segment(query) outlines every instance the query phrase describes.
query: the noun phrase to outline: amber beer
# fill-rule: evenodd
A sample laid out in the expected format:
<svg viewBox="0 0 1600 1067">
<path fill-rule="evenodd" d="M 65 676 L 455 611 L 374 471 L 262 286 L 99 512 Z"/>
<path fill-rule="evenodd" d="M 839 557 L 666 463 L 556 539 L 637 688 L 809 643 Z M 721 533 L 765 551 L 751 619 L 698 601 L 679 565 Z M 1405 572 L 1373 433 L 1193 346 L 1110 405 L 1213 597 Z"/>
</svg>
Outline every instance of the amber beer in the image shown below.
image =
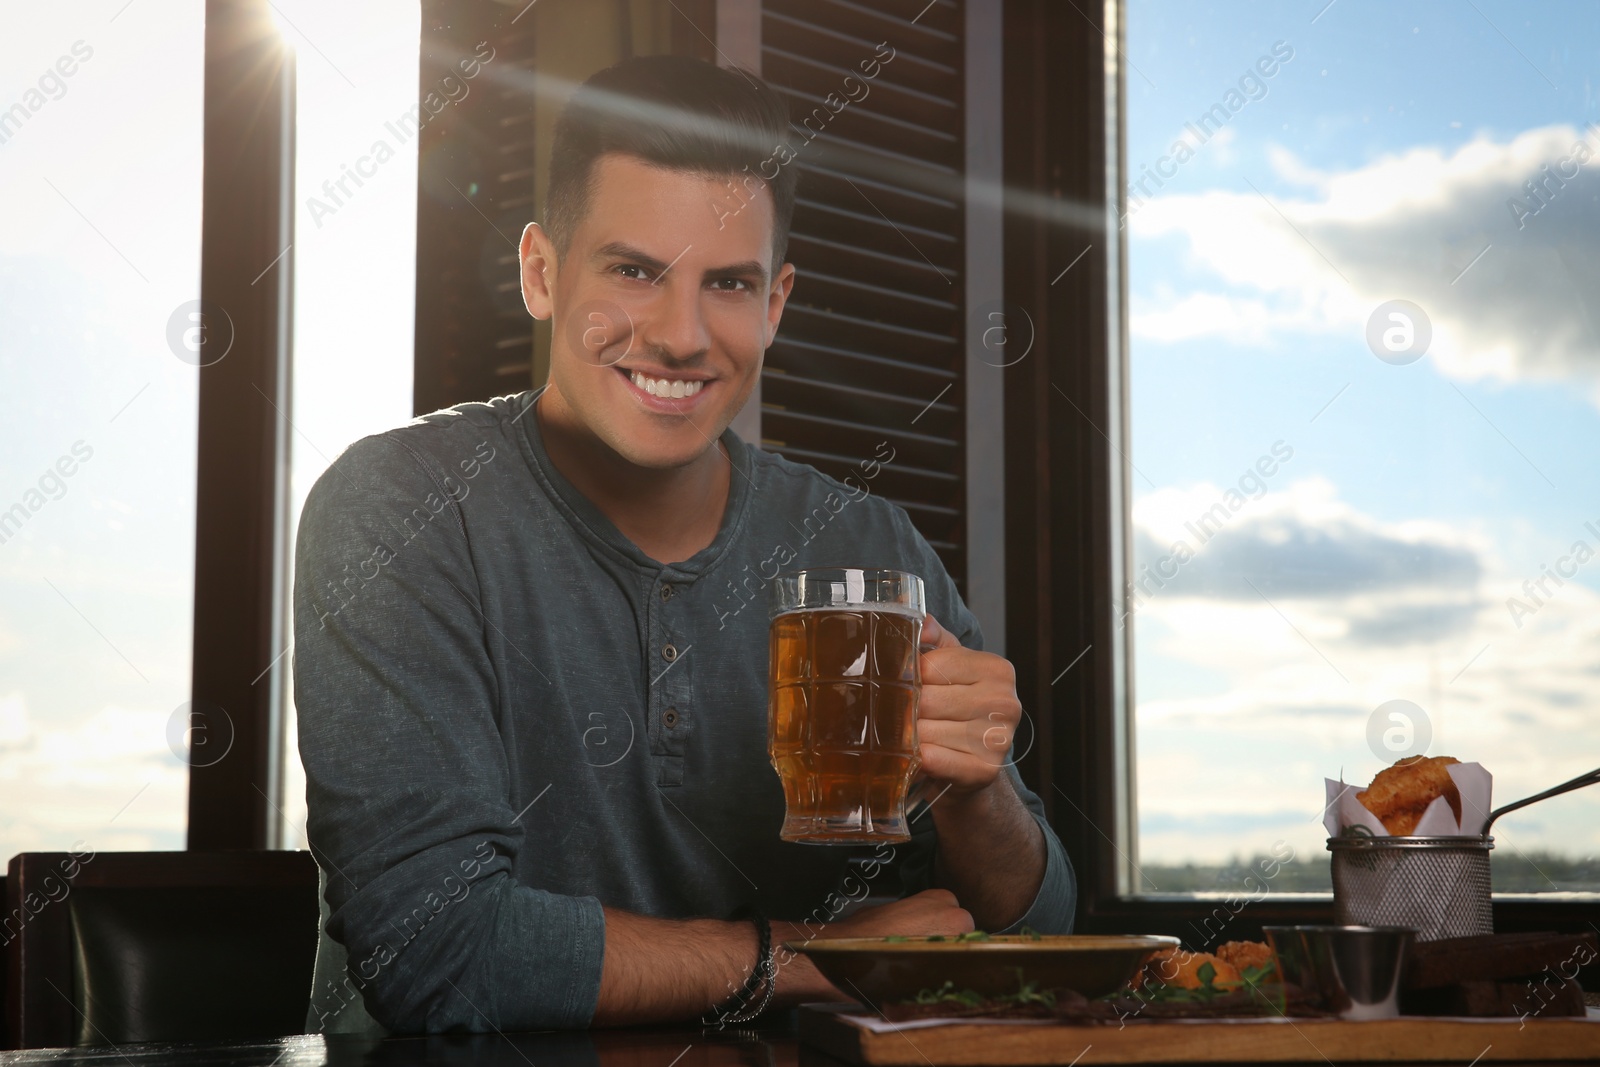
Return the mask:
<svg viewBox="0 0 1600 1067">
<path fill-rule="evenodd" d="M 918 654 L 924 611 L 923 582 L 916 576 L 897 571 L 837 568 L 784 574 L 774 581 L 770 644 L 769 754 L 786 793 L 786 818 L 780 834 L 783 840 L 812 843 L 849 843 L 910 840 L 905 808 L 908 789 L 919 764 L 916 719 L 921 685 Z"/>
</svg>

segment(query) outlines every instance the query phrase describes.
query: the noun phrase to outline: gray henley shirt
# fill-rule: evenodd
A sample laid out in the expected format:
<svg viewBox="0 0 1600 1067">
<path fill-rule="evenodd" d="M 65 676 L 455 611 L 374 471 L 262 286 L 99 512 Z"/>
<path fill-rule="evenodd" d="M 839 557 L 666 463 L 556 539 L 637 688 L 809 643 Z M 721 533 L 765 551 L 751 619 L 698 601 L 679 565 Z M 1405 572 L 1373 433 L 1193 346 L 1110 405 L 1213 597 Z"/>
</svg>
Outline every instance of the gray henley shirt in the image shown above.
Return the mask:
<svg viewBox="0 0 1600 1067">
<path fill-rule="evenodd" d="M 301 516 L 296 563 L 294 683 L 309 810 L 308 837 L 326 884 L 310 1029 L 421 1032 L 587 1026 L 597 1001 L 605 939 L 603 904 L 654 917 L 723 917 L 747 903 L 775 919 L 822 924 L 868 893 L 911 893 L 932 883 L 933 819 L 918 817 L 912 843 L 878 848 L 789 844 L 778 840 L 785 800 L 767 755 L 768 583 L 780 570 L 831 565 L 903 569 L 924 577 L 930 612 L 968 647 L 981 648 L 981 633 L 938 558 L 901 509 L 874 493 L 873 481 L 895 458 L 887 442 L 842 482 L 722 434 L 735 471 L 716 540 L 686 561 L 662 565 L 637 548 L 554 468 L 542 444 L 532 391 L 437 412 L 352 445 L 315 484 Z M 1068 932 L 1076 903 L 1072 868 L 1038 801 L 1010 768 L 1007 773 L 1045 831 L 1047 874 L 1022 923 L 1042 932 Z"/>
</svg>

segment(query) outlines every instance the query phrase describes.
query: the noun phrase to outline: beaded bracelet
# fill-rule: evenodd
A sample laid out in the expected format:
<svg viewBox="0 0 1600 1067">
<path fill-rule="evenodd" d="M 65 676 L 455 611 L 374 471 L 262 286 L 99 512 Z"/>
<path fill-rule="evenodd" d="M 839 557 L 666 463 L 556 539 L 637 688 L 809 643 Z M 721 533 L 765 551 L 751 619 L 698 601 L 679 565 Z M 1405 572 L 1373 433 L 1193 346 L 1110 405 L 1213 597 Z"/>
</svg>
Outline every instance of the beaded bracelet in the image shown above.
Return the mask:
<svg viewBox="0 0 1600 1067">
<path fill-rule="evenodd" d="M 758 962 L 739 991 L 725 1004 L 713 1009 L 709 1016 L 702 1016 L 701 1024 L 721 1029 L 730 1023 L 741 1023 L 754 1019 L 768 1008 L 776 988 L 777 968 L 771 944 L 771 927 L 767 919 L 756 909 L 746 906 L 737 910 L 731 918 L 751 920 L 756 927 L 758 935 Z M 765 989 L 757 1002 L 756 993 L 764 984 Z"/>
</svg>

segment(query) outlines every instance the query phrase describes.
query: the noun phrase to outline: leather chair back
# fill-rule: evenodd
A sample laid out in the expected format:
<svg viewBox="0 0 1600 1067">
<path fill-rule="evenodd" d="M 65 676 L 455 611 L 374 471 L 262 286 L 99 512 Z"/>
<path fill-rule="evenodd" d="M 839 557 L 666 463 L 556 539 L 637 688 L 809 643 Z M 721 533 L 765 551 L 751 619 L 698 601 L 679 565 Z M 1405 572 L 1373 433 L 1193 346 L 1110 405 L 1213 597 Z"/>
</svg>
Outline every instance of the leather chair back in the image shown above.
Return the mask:
<svg viewBox="0 0 1600 1067">
<path fill-rule="evenodd" d="M 310 855 L 303 852 L 23 854 L 12 860 L 6 887 L 8 900 L 6 1011 L 12 1048 L 35 1048 L 159 1041 L 269 1038 L 302 1032 L 309 999 L 318 923 L 317 872 Z"/>
</svg>

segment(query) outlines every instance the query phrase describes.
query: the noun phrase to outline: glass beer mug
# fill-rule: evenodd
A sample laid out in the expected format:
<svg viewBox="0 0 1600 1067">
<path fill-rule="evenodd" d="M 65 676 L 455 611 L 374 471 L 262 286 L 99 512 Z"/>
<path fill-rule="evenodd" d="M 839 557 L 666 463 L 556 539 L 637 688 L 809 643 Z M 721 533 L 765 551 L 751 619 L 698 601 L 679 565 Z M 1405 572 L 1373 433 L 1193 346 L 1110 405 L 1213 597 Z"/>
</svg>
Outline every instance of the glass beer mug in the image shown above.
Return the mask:
<svg viewBox="0 0 1600 1067">
<path fill-rule="evenodd" d="M 832 568 L 792 572 L 775 578 L 772 588 L 769 681 L 769 754 L 785 791 L 786 815 L 780 835 L 786 841 L 823 844 L 908 841 L 910 836 L 905 807 L 911 782 L 919 767 L 917 717 L 920 692 L 919 645 L 925 610 L 924 584 L 918 576 L 893 570 Z"/>
</svg>

